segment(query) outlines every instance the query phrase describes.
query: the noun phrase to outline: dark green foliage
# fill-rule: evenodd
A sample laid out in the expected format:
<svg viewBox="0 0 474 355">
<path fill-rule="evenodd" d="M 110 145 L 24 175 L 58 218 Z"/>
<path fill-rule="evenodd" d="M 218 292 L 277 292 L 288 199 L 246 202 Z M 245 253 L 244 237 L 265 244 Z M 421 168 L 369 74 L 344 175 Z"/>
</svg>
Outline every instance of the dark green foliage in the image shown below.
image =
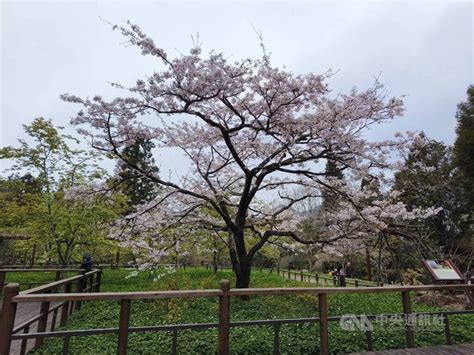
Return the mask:
<svg viewBox="0 0 474 355">
<path fill-rule="evenodd" d="M 322 192 L 322 201 L 321 210 L 330 210 L 336 206 L 338 202 L 338 196 L 332 191 L 325 188 Z M 340 179 L 342 180 L 344 178 L 342 170 L 338 166 L 336 161 L 328 157 L 326 164 L 325 172 L 328 177 Z"/>
<path fill-rule="evenodd" d="M 98 165 L 100 158 L 97 153 L 72 148 L 79 142 L 75 139 L 61 133 L 61 127 L 54 126 L 52 121 L 40 117 L 35 119 L 29 124 L 23 126 L 25 133 L 29 136 L 28 140 L 18 139 L 18 147 L 0 147 L 0 159 L 10 160 L 13 164 L 9 170 L 15 173 L 7 180 L 0 178 L 0 230 L 16 234 L 26 234 L 32 238 L 27 241 L 16 243 L 16 251 L 29 252 L 33 245 L 37 245 L 36 262 L 58 262 L 65 267 L 77 256 L 79 249 L 94 244 L 94 248 L 105 245 L 109 250 L 111 242 L 105 240 L 104 235 L 108 232 L 107 223 L 117 217 L 122 208 L 122 199 L 118 196 L 109 196 L 105 199 L 102 194 L 84 193 L 99 185 L 105 173 Z M 77 188 L 83 192 L 81 198 L 73 192 L 68 196 L 68 192 Z M 30 173 L 22 176 L 26 170 Z"/>
<path fill-rule="evenodd" d="M 405 162 L 405 168 L 396 175 L 395 190 L 402 191 L 400 198 L 409 208 L 435 206 L 443 208 L 438 214 L 429 218 L 420 227 L 429 238 L 426 242 L 430 249 L 424 257 L 433 258 L 454 258 L 463 269 L 468 264 L 468 260 L 472 254 L 472 245 L 469 231 L 470 225 L 469 216 L 470 202 L 465 198 L 468 193 L 466 189 L 466 182 L 458 172 L 454 163 L 452 148 L 434 140 L 430 140 L 428 144 L 414 147 Z M 417 266 L 408 264 L 401 265 L 404 269 Z M 403 255 L 410 260 L 410 253 Z M 416 255 L 413 259 L 419 259 L 420 255 Z M 404 241 L 399 241 L 399 244 L 404 244 Z"/>
<path fill-rule="evenodd" d="M 148 177 L 138 172 L 133 166 L 136 166 L 145 171 L 149 174 L 158 176 L 159 169 L 155 166 L 155 162 L 152 153 L 152 149 L 156 146 L 148 139 L 138 138 L 133 145 L 123 149 L 121 155 L 125 161 L 119 161 L 118 164 L 119 173 L 115 179 L 120 184 L 119 188 L 128 198 L 130 207 L 133 207 L 149 201 L 155 197 L 157 193 L 157 184 Z"/>
<path fill-rule="evenodd" d="M 218 322 L 218 300 L 213 298 L 201 298 L 197 299 L 132 301 L 131 326 L 167 324 Z M 165 276 L 155 283 L 144 272 L 135 278 L 124 279 L 126 272 L 122 270 L 114 271 L 107 270 L 104 274 L 103 291 L 112 291 L 182 289 L 200 289 L 217 288 L 220 279 L 227 278 L 233 280 L 235 276 L 231 271 L 220 271 L 215 274 L 211 271 L 187 269 Z M 290 295 L 292 296 L 251 297 L 249 301 L 232 299 L 231 308 L 231 321 L 282 318 L 317 317 L 317 297 L 309 295 Z M 393 313 L 401 313 L 401 294 L 384 293 L 375 295 L 329 295 L 329 315 Z M 237 327 L 231 329 L 231 354 L 273 354 L 273 327 L 263 326 L 255 327 Z M 117 302 L 90 302 L 71 317 L 65 329 L 109 328 L 118 326 L 119 306 Z M 319 333 L 318 324 L 282 325 L 280 336 L 282 354 L 313 354 L 319 352 Z M 217 329 L 178 331 L 178 354 L 215 354 L 217 347 Z M 170 353 L 171 345 L 171 334 L 167 332 L 129 334 L 129 354 L 163 354 Z M 337 322 L 330 322 L 330 348 L 333 353 L 364 351 L 366 346 L 364 333 L 357 331 L 351 332 L 342 330 Z M 109 335 L 71 338 L 72 354 L 116 354 L 117 337 Z M 404 327 L 396 324 L 382 327 L 377 325 L 374 331 L 374 345 L 376 350 L 391 348 L 404 348 Z M 452 332 L 456 343 L 474 342 L 474 324 L 469 316 L 450 317 Z M 254 272 L 252 276 L 251 287 L 309 286 L 310 285 L 287 280 L 274 274 Z M 444 336 L 441 330 L 424 327 L 416 327 L 415 331 L 417 344 L 443 344 Z M 37 353 L 44 354 L 52 354 L 61 353 L 63 339 L 49 339 Z M 413 311 L 433 311 L 434 307 L 413 303 Z"/>
<path fill-rule="evenodd" d="M 457 136 L 454 147 L 455 162 L 466 178 L 469 179 L 471 184 L 474 182 L 474 87 L 472 84 L 467 91 L 467 100 L 459 104 L 456 116 L 457 120 L 457 126 L 456 130 Z"/>
</svg>

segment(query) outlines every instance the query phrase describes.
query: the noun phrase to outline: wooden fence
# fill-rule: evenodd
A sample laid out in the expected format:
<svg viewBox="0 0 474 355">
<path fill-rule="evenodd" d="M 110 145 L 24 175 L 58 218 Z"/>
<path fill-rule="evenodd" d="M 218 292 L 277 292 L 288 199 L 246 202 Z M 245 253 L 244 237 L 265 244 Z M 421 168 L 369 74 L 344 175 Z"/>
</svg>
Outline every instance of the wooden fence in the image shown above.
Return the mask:
<svg viewBox="0 0 474 355">
<path fill-rule="evenodd" d="M 305 270 L 281 269 L 278 267 L 273 268 L 253 267 L 253 270 L 263 272 L 273 273 L 274 272 L 281 276 L 294 280 L 304 282 L 315 283 L 327 286 L 332 285 L 337 287 L 337 280 L 327 274 L 318 272 L 310 272 Z M 76 270 L 72 264 L 70 269 L 58 269 L 47 267 L 36 266 L 32 268 L 25 268 L 21 265 L 7 265 L 0 267 L 0 292 L 1 294 L 2 279 L 2 272 L 18 272 L 41 271 L 50 271 L 52 272 L 60 270 L 69 271 L 78 271 L 80 266 L 78 264 Z M 369 287 L 378 285 L 381 286 L 384 284 L 360 279 L 350 278 L 346 278 L 345 281 L 347 285 L 353 285 L 354 287 L 363 286 Z M 178 266 L 185 269 L 188 268 L 200 268 L 211 269 L 210 264 L 202 265 L 183 264 Z M 99 264 L 94 266 L 101 269 L 112 268 L 117 268 L 117 265 L 113 264 Z M 120 269 L 134 269 L 138 267 L 137 265 L 121 265 Z M 219 265 L 218 270 L 228 270 L 232 269 L 232 266 Z M 163 264 L 159 266 L 176 266 L 173 264 Z M 30 285 L 34 285 L 36 283 L 29 283 Z"/>
<path fill-rule="evenodd" d="M 91 281 L 89 287 L 81 287 L 81 292 L 50 293 L 62 286 L 70 285 L 71 278 L 19 293 L 19 284 L 10 284 L 5 287 L 6 295 L 3 302 L 3 311 L 0 320 L 0 354 L 8 354 L 12 340 L 36 339 L 36 345 L 40 346 L 44 338 L 53 337 L 63 337 L 63 354 L 69 354 L 69 341 L 71 337 L 88 336 L 103 334 L 118 334 L 117 354 L 127 354 L 128 334 L 139 332 L 153 332 L 162 331 L 171 333 L 171 354 L 177 354 L 177 335 L 180 330 L 218 328 L 218 354 L 229 354 L 229 339 L 230 329 L 234 327 L 261 326 L 273 326 L 274 354 L 280 354 L 280 329 L 283 324 L 294 324 L 315 323 L 319 325 L 320 339 L 320 350 L 322 354 L 329 354 L 329 345 L 328 322 L 339 321 L 341 316 L 328 316 L 328 295 L 344 293 L 366 293 L 371 294 L 387 292 L 400 293 L 402 304 L 402 313 L 396 315 L 407 317 L 412 316 L 410 292 L 431 291 L 455 291 L 474 292 L 474 284 L 445 285 L 405 286 L 326 288 L 267 288 L 231 289 L 229 280 L 221 280 L 219 289 L 199 290 L 131 292 L 97 292 L 100 285 L 100 271 L 94 271 L 81 276 L 75 276 L 76 280 L 86 280 L 94 275 L 98 276 L 97 282 Z M 130 327 L 129 322 L 131 305 L 131 301 L 145 299 L 200 298 L 204 297 L 219 298 L 218 323 L 163 325 Z M 231 297 L 256 296 L 301 295 L 315 295 L 318 299 L 318 314 L 309 318 L 258 320 L 231 322 L 231 312 L 230 303 Z M 46 330 L 45 325 L 51 312 L 50 303 L 59 302 L 63 310 L 61 315 L 65 314 L 66 320 L 72 306 L 85 301 L 112 301 L 120 301 L 120 313 L 118 327 L 112 328 L 62 331 Z M 34 302 L 41 303 L 41 325 L 36 333 L 20 332 L 26 328 L 14 327 L 15 312 L 18 304 Z M 467 310 L 463 311 L 443 311 L 417 314 L 429 315 L 441 315 L 445 320 L 446 343 L 451 344 L 451 336 L 448 316 L 454 314 L 474 314 L 474 311 Z M 412 325 L 405 324 L 406 347 L 415 347 L 414 332 Z M 367 349 L 372 351 L 372 333 L 367 331 Z M 368 319 L 374 319 L 377 315 L 368 315 Z M 85 293 L 92 290 L 95 292 Z"/>
<path fill-rule="evenodd" d="M 54 280 L 57 281 L 63 278 L 66 273 L 81 273 L 85 270 L 78 268 L 9 268 L 0 268 L 0 293 L 2 295 L 7 273 L 34 273 L 38 272 L 45 273 L 54 273 L 55 277 Z M 35 286 L 47 284 L 51 283 L 51 281 L 39 282 L 34 282 L 28 281 L 23 283 L 19 283 L 22 287 L 29 289 Z"/>
<path fill-rule="evenodd" d="M 323 284 L 326 286 L 330 285 L 337 286 L 338 284 L 337 278 L 332 277 L 326 274 L 317 273 L 313 273 L 305 271 L 288 269 L 288 270 L 281 269 L 277 269 L 277 273 L 282 276 L 286 277 L 293 280 L 312 283 L 313 282 L 319 284 Z M 377 286 L 377 283 L 365 280 L 356 279 L 350 278 L 346 278 L 344 282 L 348 285 L 352 285 L 355 287 L 363 286 L 366 287 L 370 287 Z M 383 284 L 379 284 L 379 286 L 383 286 Z"/>
<path fill-rule="evenodd" d="M 50 332 L 54 332 L 57 320 L 59 310 L 61 310 L 60 317 L 60 325 L 64 325 L 71 314 L 76 310 L 80 310 L 82 301 L 78 299 L 72 300 L 71 299 L 62 301 L 51 307 L 51 302 L 47 301 L 41 302 L 40 313 L 37 315 L 25 320 L 20 324 L 15 325 L 17 302 L 13 301 L 15 296 L 30 297 L 34 295 L 41 295 L 45 296 L 57 294 L 67 295 L 71 294 L 75 285 L 75 295 L 82 294 L 86 292 L 100 292 L 101 276 L 102 272 L 100 269 L 87 272 L 80 270 L 81 274 L 71 277 L 46 284 L 20 292 L 20 284 L 16 283 L 11 283 L 4 287 L 4 295 L 0 320 L 0 354 L 9 354 L 12 340 L 14 340 L 16 335 L 29 335 L 32 326 L 37 322 L 37 333 L 45 333 L 47 329 L 48 320 L 50 320 Z M 22 338 L 20 354 L 25 354 L 27 351 L 27 338 Z M 32 337 L 36 340 L 33 349 L 35 349 L 42 345 L 44 337 Z M 54 272 L 60 272 L 69 271 L 69 269 L 55 269 Z"/>
<path fill-rule="evenodd" d="M 320 273 L 316 273 L 302 270 L 282 269 L 278 268 L 274 268 L 252 267 L 256 271 L 272 273 L 274 272 L 281 276 L 286 277 L 291 280 L 319 284 L 327 286 L 331 285 L 335 286 L 339 285 L 337 279 L 326 274 Z M 346 278 L 345 281 L 347 285 L 352 285 L 355 287 L 363 286 L 368 287 L 379 286 L 383 286 L 383 283 L 378 283 L 366 280 L 357 279 L 353 278 Z M 188 267 L 194 268 L 201 267 L 205 267 L 206 269 L 210 269 L 210 265 L 200 266 L 196 266 L 188 265 Z M 217 268 L 220 270 L 229 269 L 233 268 L 229 266 L 223 266 L 221 265 Z M 187 266 L 182 266 L 185 268 Z"/>
</svg>

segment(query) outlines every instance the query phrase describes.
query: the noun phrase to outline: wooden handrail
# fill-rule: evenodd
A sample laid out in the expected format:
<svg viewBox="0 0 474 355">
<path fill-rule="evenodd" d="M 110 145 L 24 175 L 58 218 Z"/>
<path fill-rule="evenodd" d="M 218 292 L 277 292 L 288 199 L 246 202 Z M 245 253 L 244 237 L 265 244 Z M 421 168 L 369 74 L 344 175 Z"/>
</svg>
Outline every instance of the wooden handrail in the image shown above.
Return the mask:
<svg viewBox="0 0 474 355">
<path fill-rule="evenodd" d="M 61 293 L 53 294 L 29 294 L 21 293 L 13 299 L 13 302 L 19 303 L 38 302 L 44 302 L 48 301 L 52 302 L 59 301 L 87 301 L 110 300 L 135 299 L 177 298 L 204 297 L 214 297 L 221 296 L 222 291 L 217 289 L 211 289 L 209 290 L 187 290 L 165 291 L 154 291 L 132 292 L 113 292 L 71 293 L 65 294 Z"/>
<path fill-rule="evenodd" d="M 17 303 L 38 302 L 73 301 L 77 300 L 84 301 L 112 300 L 133 299 L 166 298 L 212 297 L 222 296 L 222 290 L 218 289 L 209 289 L 207 290 L 188 290 L 154 291 L 116 292 L 67 293 L 69 294 L 58 293 L 46 294 L 32 294 L 27 291 L 22 292 L 13 298 L 13 302 Z M 438 291 L 445 290 L 474 290 L 474 284 L 460 284 L 456 285 L 432 285 L 410 286 L 359 287 L 333 288 L 335 287 L 319 288 L 300 287 L 288 288 L 262 288 L 230 289 L 229 296 L 251 296 L 301 294 L 315 294 L 361 293 L 404 292 Z"/>
<path fill-rule="evenodd" d="M 371 293 L 394 292 L 412 291 L 416 292 L 427 291 L 454 290 L 474 290 L 474 284 L 458 284 L 456 285 L 430 285 L 408 286 L 386 286 L 382 287 L 378 286 L 370 287 L 321 287 L 313 288 L 305 287 L 283 288 L 258 288 L 236 289 L 232 289 L 228 292 L 233 296 L 239 296 L 246 295 L 250 296 L 257 295 L 295 294 L 297 293 L 306 294 L 325 294 L 348 293 Z"/>
<path fill-rule="evenodd" d="M 272 324 L 274 331 L 274 340 L 275 352 L 279 352 L 280 344 L 279 333 L 281 324 L 290 323 L 319 322 L 320 331 L 320 348 L 321 354 L 330 354 L 329 343 L 328 322 L 333 321 L 342 317 L 331 317 L 328 313 L 328 295 L 343 293 L 398 293 L 402 295 L 403 313 L 407 318 L 412 315 L 410 296 L 410 292 L 453 290 L 474 291 L 474 284 L 401 286 L 371 287 L 348 287 L 344 288 L 328 287 L 254 288 L 244 289 L 230 289 L 230 284 L 228 280 L 222 280 L 219 289 L 130 292 L 84 292 L 95 290 L 96 283 L 91 282 L 89 287 L 83 282 L 96 274 L 99 278 L 101 270 L 95 270 L 90 272 L 59 281 L 27 291 L 18 293 L 18 285 L 8 285 L 7 289 L 13 291 L 4 305 L 14 316 L 17 303 L 41 302 L 42 308 L 40 319 L 41 323 L 38 327 L 38 333 L 28 334 L 28 329 L 22 334 L 12 334 L 20 328 L 13 329 L 12 316 L 6 316 L 0 319 L 0 326 L 6 329 L 6 333 L 0 335 L 0 348 L 6 349 L 13 339 L 21 339 L 26 348 L 27 338 L 35 338 L 37 347 L 41 344 L 43 338 L 50 336 L 56 336 L 53 329 L 48 333 L 46 329 L 47 317 L 51 310 L 49 306 L 51 302 L 66 301 L 56 307 L 62 307 L 61 318 L 66 317 L 72 309 L 79 309 L 81 302 L 86 301 L 112 300 L 120 301 L 120 319 L 119 328 L 86 330 L 59 332 L 58 336 L 64 336 L 64 341 L 66 352 L 69 346 L 69 337 L 77 335 L 88 335 L 114 332 L 119 334 L 118 354 L 126 354 L 127 349 L 128 333 L 138 331 L 154 331 L 165 328 L 161 326 L 130 328 L 129 319 L 132 300 L 143 299 L 168 298 L 219 297 L 219 323 L 186 325 L 167 325 L 168 329 L 173 331 L 172 353 L 176 353 L 176 345 L 177 333 L 178 329 L 187 329 L 217 327 L 219 331 L 218 353 L 224 355 L 229 354 L 229 328 L 237 326 L 248 326 L 262 324 Z M 319 300 L 318 305 L 319 317 L 313 318 L 286 320 L 279 319 L 239 322 L 230 322 L 230 297 L 290 295 L 288 294 L 306 294 L 317 295 Z M 65 283 L 71 291 L 71 284 L 77 280 L 80 291 L 75 293 L 49 293 Z M 413 327 L 407 325 L 405 329 L 406 343 L 408 347 L 416 347 Z M 371 332 L 367 334 L 368 349 L 372 348 Z M 439 311 L 432 314 L 441 314 L 447 319 L 449 311 Z M 448 327 L 445 331 L 448 344 L 451 335 Z M 471 315 L 474 311 L 462 311 Z"/>
<path fill-rule="evenodd" d="M 81 280 L 91 275 L 98 273 L 101 270 L 92 270 L 92 271 L 82 274 L 74 276 L 64 279 L 56 281 L 27 290 L 20 292 L 20 295 L 25 295 L 38 293 L 45 292 L 76 281 Z"/>
<path fill-rule="evenodd" d="M 29 272 L 56 272 L 60 271 L 65 272 L 79 272 L 84 271 L 84 269 L 72 268 L 26 268 L 22 269 L 12 268 L 0 268 L 0 272 L 10 273 L 13 272 L 22 272 L 20 273 Z"/>
</svg>

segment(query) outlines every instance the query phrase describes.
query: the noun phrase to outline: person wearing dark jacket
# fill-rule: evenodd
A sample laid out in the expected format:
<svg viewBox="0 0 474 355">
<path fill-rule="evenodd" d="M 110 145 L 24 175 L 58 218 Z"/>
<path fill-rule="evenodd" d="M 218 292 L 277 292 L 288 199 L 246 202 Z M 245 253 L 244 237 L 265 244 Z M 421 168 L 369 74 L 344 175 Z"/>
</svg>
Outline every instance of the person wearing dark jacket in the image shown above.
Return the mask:
<svg viewBox="0 0 474 355">
<path fill-rule="evenodd" d="M 84 269 L 86 273 L 92 270 L 92 265 L 93 263 L 92 258 L 90 254 L 85 254 L 83 257 L 83 259 L 81 265 L 81 269 Z"/>
</svg>

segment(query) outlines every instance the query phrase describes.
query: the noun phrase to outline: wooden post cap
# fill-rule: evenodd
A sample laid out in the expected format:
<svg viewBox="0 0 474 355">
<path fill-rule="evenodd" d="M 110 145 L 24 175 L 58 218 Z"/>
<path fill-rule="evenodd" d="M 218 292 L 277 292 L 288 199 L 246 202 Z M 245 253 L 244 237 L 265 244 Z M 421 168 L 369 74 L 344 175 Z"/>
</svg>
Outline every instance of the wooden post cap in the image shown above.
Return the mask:
<svg viewBox="0 0 474 355">
<path fill-rule="evenodd" d="M 4 288 L 4 293 L 18 293 L 20 288 L 20 285 L 17 283 L 8 283 Z"/>
<path fill-rule="evenodd" d="M 220 281 L 220 289 L 224 291 L 228 291 L 230 288 L 230 280 L 226 279 L 224 279 Z"/>
</svg>

